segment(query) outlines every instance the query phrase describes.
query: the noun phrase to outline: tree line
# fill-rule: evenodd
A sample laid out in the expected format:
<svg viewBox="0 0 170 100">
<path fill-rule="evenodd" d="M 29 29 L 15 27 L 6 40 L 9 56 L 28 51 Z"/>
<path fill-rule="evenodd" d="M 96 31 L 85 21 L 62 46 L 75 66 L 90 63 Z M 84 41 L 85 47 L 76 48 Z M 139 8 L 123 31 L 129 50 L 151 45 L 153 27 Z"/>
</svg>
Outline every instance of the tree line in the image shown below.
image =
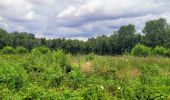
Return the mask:
<svg viewBox="0 0 170 100">
<path fill-rule="evenodd" d="M 126 52 L 130 52 L 135 45 L 139 43 L 153 48 L 157 46 L 161 46 L 166 48 L 170 48 L 170 28 L 165 18 L 161 18 L 159 19 L 151 20 L 145 23 L 145 25 L 142 31 L 142 33 L 137 33 L 135 27 L 136 26 L 131 24 L 123 26 L 122 26 L 116 31 L 114 31 L 112 35 L 108 36 L 104 35 L 100 36 L 98 36 L 95 38 L 90 38 L 86 41 L 74 40 L 62 38 L 52 39 L 40 38 L 36 38 L 34 34 L 25 32 L 12 32 L 10 33 L 5 30 L 1 28 L 0 29 L 0 48 L 2 48 L 6 46 L 11 46 L 15 48 L 18 46 L 21 46 L 26 48 L 29 50 L 31 50 L 36 47 L 41 46 L 49 47 L 51 50 L 62 49 L 65 51 L 73 54 L 80 53 L 86 54 L 87 53 L 92 53 L 104 55 L 107 54 L 111 55 L 115 55 L 122 54 Z"/>
</svg>

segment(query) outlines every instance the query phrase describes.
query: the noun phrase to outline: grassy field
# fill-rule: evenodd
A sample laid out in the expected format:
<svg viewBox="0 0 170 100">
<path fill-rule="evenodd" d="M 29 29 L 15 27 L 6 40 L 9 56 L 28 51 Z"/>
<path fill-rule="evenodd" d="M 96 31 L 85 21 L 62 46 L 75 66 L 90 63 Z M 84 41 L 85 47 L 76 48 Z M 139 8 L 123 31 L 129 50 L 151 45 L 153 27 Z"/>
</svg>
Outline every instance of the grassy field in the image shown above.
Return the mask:
<svg viewBox="0 0 170 100">
<path fill-rule="evenodd" d="M 161 57 L 147 57 L 119 56 L 108 56 L 86 55 L 66 55 L 61 51 L 42 53 L 35 51 L 28 54 L 18 54 L 20 55 L 12 54 L 0 54 L 0 99 L 5 100 L 13 99 L 14 100 L 20 100 L 24 99 L 29 100 L 33 99 L 48 100 L 57 100 L 55 99 L 64 100 L 66 99 L 71 100 L 129 100 L 151 100 L 155 99 L 160 100 L 165 100 L 170 99 L 170 59 Z"/>
</svg>

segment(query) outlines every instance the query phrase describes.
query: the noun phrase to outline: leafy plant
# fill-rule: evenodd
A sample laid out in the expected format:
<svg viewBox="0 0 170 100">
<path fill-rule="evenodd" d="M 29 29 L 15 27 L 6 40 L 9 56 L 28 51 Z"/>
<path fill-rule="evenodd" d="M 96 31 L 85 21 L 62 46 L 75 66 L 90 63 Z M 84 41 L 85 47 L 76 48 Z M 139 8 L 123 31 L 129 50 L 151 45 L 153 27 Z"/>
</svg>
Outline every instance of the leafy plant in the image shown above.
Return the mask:
<svg viewBox="0 0 170 100">
<path fill-rule="evenodd" d="M 38 53 L 45 54 L 51 51 L 50 50 L 50 49 L 46 47 L 39 47 L 35 48 L 31 51 L 34 53 Z"/>
<path fill-rule="evenodd" d="M 22 88 L 24 83 L 24 79 L 23 75 L 19 74 L 15 68 L 15 67 L 12 66 L 1 60 L 0 65 L 0 82 L 1 86 L 5 86 L 3 85 L 7 86 L 7 88 L 11 89 L 9 90 L 14 90 L 18 91 Z"/>
<path fill-rule="evenodd" d="M 167 53 L 166 51 L 165 56 L 170 57 L 170 49 L 167 49 Z"/>
<path fill-rule="evenodd" d="M 69 62 L 67 57 L 65 53 L 64 54 L 63 50 L 56 50 L 58 51 L 54 51 L 53 54 L 53 58 L 54 64 L 55 64 L 60 67 L 61 67 L 63 73 L 66 73 L 68 69 L 72 68 L 69 66 Z"/>
<path fill-rule="evenodd" d="M 151 53 L 151 48 L 145 46 L 141 44 L 138 44 L 132 49 L 131 54 L 134 56 L 144 57 L 150 55 Z"/>
<path fill-rule="evenodd" d="M 91 54 L 86 55 L 85 59 L 87 60 L 85 61 L 90 61 L 94 59 L 95 56 L 94 53 L 89 53 Z"/>
<path fill-rule="evenodd" d="M 2 53 L 7 54 L 13 54 L 14 52 L 14 48 L 10 46 L 7 46 L 2 49 Z"/>
<path fill-rule="evenodd" d="M 15 52 L 15 53 L 20 54 L 27 53 L 28 52 L 26 48 L 19 46 L 20 47 L 16 47 Z"/>
<path fill-rule="evenodd" d="M 166 48 L 158 46 L 156 47 L 152 50 L 153 55 L 158 55 L 163 56 L 168 52 Z"/>
</svg>

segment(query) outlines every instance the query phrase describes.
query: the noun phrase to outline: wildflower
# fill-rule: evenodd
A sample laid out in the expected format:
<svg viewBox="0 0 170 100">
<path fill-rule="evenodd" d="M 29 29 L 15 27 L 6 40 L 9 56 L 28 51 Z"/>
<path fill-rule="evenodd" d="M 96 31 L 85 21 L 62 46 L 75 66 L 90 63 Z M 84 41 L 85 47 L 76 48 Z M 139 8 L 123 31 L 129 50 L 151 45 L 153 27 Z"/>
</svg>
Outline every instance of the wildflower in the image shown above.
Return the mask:
<svg viewBox="0 0 170 100">
<path fill-rule="evenodd" d="M 100 86 L 103 91 L 104 89 L 104 87 L 102 86 Z"/>
<path fill-rule="evenodd" d="M 122 87 L 118 87 L 119 91 L 121 88 Z"/>
</svg>

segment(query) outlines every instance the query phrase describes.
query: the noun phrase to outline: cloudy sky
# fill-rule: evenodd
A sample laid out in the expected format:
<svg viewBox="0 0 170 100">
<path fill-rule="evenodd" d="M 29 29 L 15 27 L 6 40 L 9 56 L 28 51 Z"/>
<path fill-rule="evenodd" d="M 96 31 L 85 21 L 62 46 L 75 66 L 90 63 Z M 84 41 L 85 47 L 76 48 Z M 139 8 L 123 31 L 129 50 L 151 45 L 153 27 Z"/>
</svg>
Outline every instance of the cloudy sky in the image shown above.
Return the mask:
<svg viewBox="0 0 170 100">
<path fill-rule="evenodd" d="M 17 31 L 21 32 L 23 31 L 30 32 L 34 33 L 37 37 L 56 38 L 60 38 L 62 37 L 76 39 L 80 39 L 84 40 L 90 37 L 94 37 L 98 35 L 104 34 L 109 35 L 115 30 L 116 30 L 122 25 L 132 24 L 136 25 L 137 31 L 140 31 L 144 25 L 145 22 L 149 20 L 158 18 L 162 17 L 167 19 L 168 22 L 170 22 L 170 0 L 0 0 L 0 27 L 5 29 L 10 32 Z"/>
</svg>

